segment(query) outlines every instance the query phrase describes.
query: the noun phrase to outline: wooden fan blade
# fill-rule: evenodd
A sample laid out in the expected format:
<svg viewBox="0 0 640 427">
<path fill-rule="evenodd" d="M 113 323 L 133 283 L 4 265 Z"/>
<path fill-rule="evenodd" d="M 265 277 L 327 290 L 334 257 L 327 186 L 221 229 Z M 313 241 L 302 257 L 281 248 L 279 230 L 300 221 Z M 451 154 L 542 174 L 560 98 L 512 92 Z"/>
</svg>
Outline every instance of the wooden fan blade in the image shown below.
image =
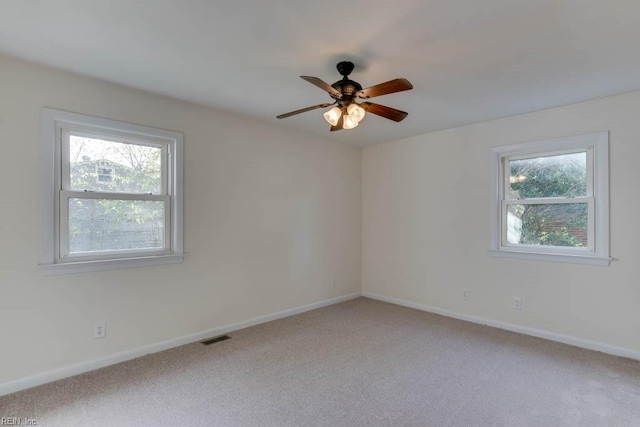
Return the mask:
<svg viewBox="0 0 640 427">
<path fill-rule="evenodd" d="M 302 113 L 313 110 L 327 107 L 334 104 L 330 103 L 322 103 L 324 104 L 320 104 L 293 111 L 288 113 L 282 114 L 277 116 L 278 119 L 282 119 L 285 118 Z"/>
<path fill-rule="evenodd" d="M 399 78 L 393 80 L 366 88 L 357 92 L 357 97 L 367 99 L 373 97 L 409 90 L 413 88 L 412 84 L 407 80 L 403 78 Z"/>
<path fill-rule="evenodd" d="M 359 105 L 368 112 L 397 122 L 401 121 L 408 116 L 408 113 L 403 111 L 382 105 L 368 102 L 364 102 Z"/>
<path fill-rule="evenodd" d="M 344 117 L 345 116 L 341 115 L 336 125 L 337 126 L 331 126 L 330 131 L 336 131 L 341 130 L 343 129 Z"/>
<path fill-rule="evenodd" d="M 337 90 L 330 85 L 320 79 L 316 77 L 306 76 L 299 76 L 304 80 L 312 84 L 329 93 L 333 97 L 337 99 L 342 99 L 342 93 Z"/>
</svg>

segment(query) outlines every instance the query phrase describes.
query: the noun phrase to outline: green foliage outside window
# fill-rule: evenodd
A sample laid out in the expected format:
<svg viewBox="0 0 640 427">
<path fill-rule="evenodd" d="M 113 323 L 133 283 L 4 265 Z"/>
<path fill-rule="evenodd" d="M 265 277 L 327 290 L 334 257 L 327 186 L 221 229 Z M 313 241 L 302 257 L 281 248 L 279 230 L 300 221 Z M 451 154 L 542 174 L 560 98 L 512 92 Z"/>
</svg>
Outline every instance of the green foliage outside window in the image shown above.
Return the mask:
<svg viewBox="0 0 640 427">
<path fill-rule="evenodd" d="M 525 199 L 565 197 L 583 197 L 587 195 L 586 152 L 515 160 L 510 160 L 510 194 L 512 198 Z M 521 219 L 522 223 L 520 239 L 521 244 L 586 247 L 587 203 L 559 203 L 557 204 L 523 204 L 510 206 L 510 213 Z"/>
</svg>

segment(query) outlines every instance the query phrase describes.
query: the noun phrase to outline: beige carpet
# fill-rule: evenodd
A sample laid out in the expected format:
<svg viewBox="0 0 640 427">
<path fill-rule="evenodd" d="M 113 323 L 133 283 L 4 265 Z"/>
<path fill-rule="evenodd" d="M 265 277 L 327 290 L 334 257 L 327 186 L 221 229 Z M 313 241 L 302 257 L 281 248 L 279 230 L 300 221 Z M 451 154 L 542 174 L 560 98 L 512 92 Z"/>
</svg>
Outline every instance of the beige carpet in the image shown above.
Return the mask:
<svg viewBox="0 0 640 427">
<path fill-rule="evenodd" d="M 29 417 L 46 426 L 595 426 L 640 426 L 640 362 L 629 360 L 362 298 L 232 333 L 232 339 L 208 346 L 191 344 L 0 398 L 0 416 Z"/>
</svg>

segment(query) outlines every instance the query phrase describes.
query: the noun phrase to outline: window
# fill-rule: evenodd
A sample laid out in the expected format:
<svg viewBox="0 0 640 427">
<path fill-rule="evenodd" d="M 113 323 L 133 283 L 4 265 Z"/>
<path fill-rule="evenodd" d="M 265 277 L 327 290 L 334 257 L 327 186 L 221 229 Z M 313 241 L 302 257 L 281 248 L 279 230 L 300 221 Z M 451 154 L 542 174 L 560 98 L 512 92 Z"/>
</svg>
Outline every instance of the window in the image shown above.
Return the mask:
<svg viewBox="0 0 640 427">
<path fill-rule="evenodd" d="M 494 254 L 501 256 L 605 265 L 609 265 L 608 180 L 608 132 L 596 133 L 494 148 L 494 199 L 492 203 L 492 249 Z"/>
<path fill-rule="evenodd" d="M 47 166 L 45 224 L 46 235 L 41 266 L 47 273 L 68 273 L 137 266 L 182 262 L 182 134 L 50 109 L 43 109 L 44 133 L 49 162 Z"/>
</svg>

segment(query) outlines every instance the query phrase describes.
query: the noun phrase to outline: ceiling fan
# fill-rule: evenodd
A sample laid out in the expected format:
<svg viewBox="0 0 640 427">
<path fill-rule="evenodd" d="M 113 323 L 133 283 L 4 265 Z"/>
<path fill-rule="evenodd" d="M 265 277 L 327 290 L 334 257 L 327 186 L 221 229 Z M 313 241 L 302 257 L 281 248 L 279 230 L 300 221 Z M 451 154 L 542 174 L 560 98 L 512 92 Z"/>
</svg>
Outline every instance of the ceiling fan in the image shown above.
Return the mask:
<svg viewBox="0 0 640 427">
<path fill-rule="evenodd" d="M 412 84 L 404 78 L 399 78 L 363 89 L 359 83 L 347 78 L 354 68 L 354 63 L 346 61 L 342 61 L 337 64 L 338 71 L 344 78 L 330 85 L 316 77 L 306 76 L 299 76 L 304 80 L 327 92 L 335 101 L 331 103 L 323 103 L 276 116 L 281 119 L 309 111 L 336 105 L 322 115 L 331 126 L 331 131 L 355 128 L 365 115 L 365 111 L 400 123 L 409 113 L 375 103 L 367 102 L 357 103 L 356 98 L 367 99 L 378 96 L 409 90 L 413 88 Z"/>
</svg>

